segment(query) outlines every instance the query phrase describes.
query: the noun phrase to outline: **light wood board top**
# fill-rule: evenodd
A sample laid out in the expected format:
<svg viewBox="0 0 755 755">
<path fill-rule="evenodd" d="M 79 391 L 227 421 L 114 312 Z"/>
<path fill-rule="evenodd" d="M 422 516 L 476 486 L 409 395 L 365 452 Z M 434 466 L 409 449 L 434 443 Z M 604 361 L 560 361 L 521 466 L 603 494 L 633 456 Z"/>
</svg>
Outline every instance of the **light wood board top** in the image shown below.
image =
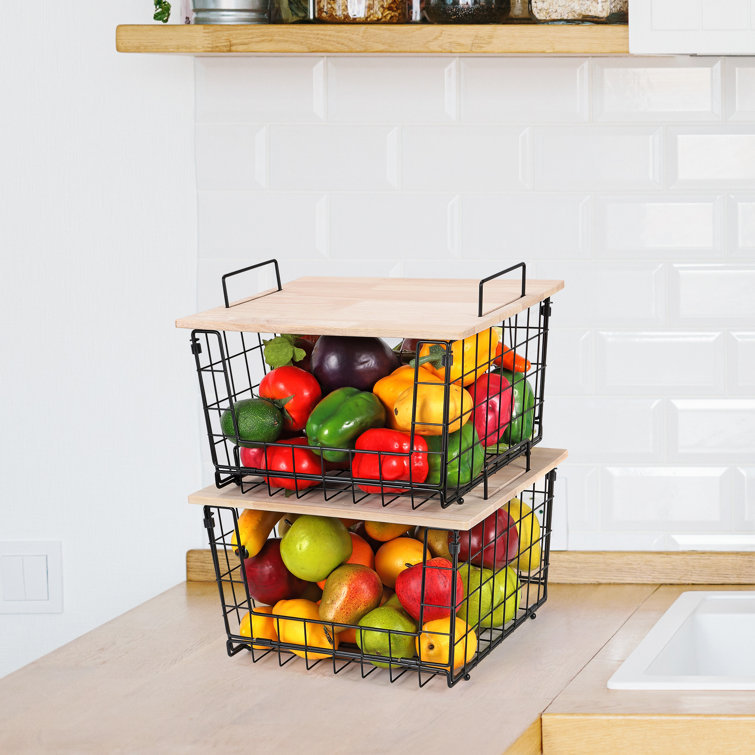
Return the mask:
<svg viewBox="0 0 755 755">
<path fill-rule="evenodd" d="M 246 653 L 228 659 L 216 584 L 189 583 L 177 586 L 0 681 L 0 753 L 230 753 L 281 754 L 304 749 L 309 755 L 411 753 L 467 753 L 499 755 L 528 731 L 553 698 L 613 634 L 653 589 L 646 586 L 554 586 L 536 618 L 518 629 L 452 690 L 438 677 L 421 690 L 409 673 L 392 685 L 383 669 L 361 680 L 359 668 L 352 666 L 335 676 L 323 663 L 308 672 L 298 657 L 281 669 L 272 655 L 254 665 Z"/>
<path fill-rule="evenodd" d="M 481 55 L 532 54 L 625 55 L 629 53 L 627 25 L 507 25 L 495 24 L 473 25 L 410 24 L 400 25 L 383 24 L 245 25 L 215 25 L 153 24 L 149 25 L 119 25 L 116 30 L 116 49 L 121 52 L 197 54 L 251 54 L 282 53 L 329 54 L 468 54 Z"/>
<path fill-rule="evenodd" d="M 666 610 L 682 592 L 690 590 L 754 590 L 755 586 L 682 585 L 658 587 L 596 656 L 574 679 L 547 709 L 543 717 L 544 752 L 586 755 L 608 752 L 618 755 L 644 753 L 752 753 L 755 749 L 755 691 L 635 691 L 606 689 L 607 681 Z"/>
<path fill-rule="evenodd" d="M 527 280 L 526 295 L 521 297 L 521 280 L 497 279 L 485 284 L 483 316 L 477 317 L 479 281 L 463 279 L 424 279 L 303 277 L 284 284 L 281 291 L 267 292 L 227 308 L 222 306 L 176 320 L 176 326 L 180 328 L 272 333 L 425 338 L 450 340 L 464 338 L 495 325 L 560 291 L 565 284 L 558 280 Z"/>
<path fill-rule="evenodd" d="M 266 486 L 262 486 L 262 493 L 254 491 L 244 494 L 233 484 L 220 489 L 210 486 L 189 495 L 190 504 L 255 509 L 285 513 L 318 515 L 436 527 L 434 528 L 468 530 L 559 464 L 567 458 L 567 451 L 560 449 L 549 449 L 536 446 L 531 452 L 531 469 L 527 472 L 525 456 L 519 457 L 489 479 L 489 499 L 483 499 L 483 486 L 479 485 L 464 496 L 464 504 L 452 504 L 443 510 L 438 501 L 429 501 L 413 511 L 410 498 L 403 496 L 383 507 L 380 496 L 369 496 L 356 504 L 351 501 L 350 493 L 329 501 L 323 500 L 322 490 L 312 489 L 300 498 L 285 498 L 282 493 L 272 497 L 268 496 Z"/>
</svg>

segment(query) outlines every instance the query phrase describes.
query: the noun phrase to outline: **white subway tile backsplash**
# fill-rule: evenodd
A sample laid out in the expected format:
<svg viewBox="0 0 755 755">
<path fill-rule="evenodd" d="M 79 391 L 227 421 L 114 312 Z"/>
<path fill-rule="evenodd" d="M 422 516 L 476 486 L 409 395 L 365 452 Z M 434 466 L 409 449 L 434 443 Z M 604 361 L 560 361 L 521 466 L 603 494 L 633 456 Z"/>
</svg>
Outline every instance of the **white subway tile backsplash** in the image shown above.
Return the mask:
<svg viewBox="0 0 755 755">
<path fill-rule="evenodd" d="M 453 195 L 391 193 L 342 193 L 330 195 L 330 256 L 334 258 L 367 258 L 380 257 L 388 252 L 393 256 L 438 259 L 456 252 L 457 240 L 452 219 L 456 208 Z"/>
<path fill-rule="evenodd" d="M 726 130 L 717 129 L 705 131 L 699 130 L 686 132 L 679 129 L 670 129 L 669 134 L 669 179 L 672 185 L 683 187 L 723 186 L 727 187 L 740 186 L 752 187 L 755 182 L 755 133 L 752 129 L 744 130 L 740 127 L 729 126 Z"/>
<path fill-rule="evenodd" d="M 649 326 L 658 324 L 665 319 L 665 276 L 663 266 L 655 263 L 595 262 L 564 262 L 560 260 L 540 260 L 527 271 L 530 277 L 562 279 L 569 282 L 553 301 L 554 316 L 553 323 L 559 327 L 636 327 L 641 324 Z"/>
<path fill-rule="evenodd" d="M 402 188 L 408 190 L 431 191 L 498 191 L 514 188 L 524 188 L 528 183 L 525 132 L 519 128 L 484 126 L 447 126 L 439 125 L 432 128 L 411 126 L 404 127 L 401 155 L 403 168 Z"/>
<path fill-rule="evenodd" d="M 238 190 L 264 188 L 267 181 L 267 130 L 265 126 L 210 124 L 199 124 L 196 128 L 196 143 L 197 155 L 196 166 L 197 190 Z"/>
<path fill-rule="evenodd" d="M 672 295 L 675 294 L 677 315 L 679 320 L 699 323 L 704 320 L 720 323 L 724 322 L 735 327 L 751 327 L 755 318 L 755 266 L 696 265 L 675 265 L 671 271 Z"/>
<path fill-rule="evenodd" d="M 586 257 L 587 251 L 587 224 L 588 202 L 585 196 L 556 194 L 514 194 L 477 193 L 463 195 L 461 199 L 461 247 L 463 256 L 475 257 L 499 254 L 506 259 L 540 255 L 547 251 L 549 256 L 568 258 Z"/>
<path fill-rule="evenodd" d="M 550 329 L 548 341 L 546 379 L 546 395 L 557 395 L 588 394 L 594 391 L 595 357 L 594 341 L 592 332 L 584 329 L 565 329 L 556 327 Z M 554 321 L 559 321 L 557 310 Z M 553 302 L 558 302 L 555 296 Z"/>
<path fill-rule="evenodd" d="M 513 58 L 493 59 L 473 58 L 461 58 L 461 117 L 463 121 L 474 123 L 507 122 L 522 123 L 585 121 L 587 116 L 587 64 L 584 60 L 564 58 L 517 59 Z M 547 82 L 548 96 L 543 96 L 543 82 Z"/>
<path fill-rule="evenodd" d="M 296 57 L 224 57 L 195 57 L 196 98 L 196 118 L 198 123 L 261 123 L 275 121 L 300 122 L 319 122 L 324 116 L 325 61 L 321 58 L 300 56 Z"/>
<path fill-rule="evenodd" d="M 611 466 L 603 469 L 602 494 L 607 502 L 605 525 L 608 529 L 669 529 L 675 531 L 695 530 L 702 524 L 711 529 L 724 529 L 729 522 L 731 510 L 731 480 L 725 467 L 617 467 Z"/>
<path fill-rule="evenodd" d="M 755 248 L 755 198 L 739 198 L 733 197 L 729 200 L 732 211 L 729 220 L 729 227 L 732 231 L 731 236 L 732 240 L 731 249 L 736 254 L 744 254 L 751 256 Z"/>
<path fill-rule="evenodd" d="M 199 308 L 220 304 L 220 275 L 263 258 L 278 257 L 284 282 L 306 274 L 482 278 L 524 258 L 531 278 L 564 278 L 567 287 L 553 298 L 544 411 L 544 444 L 570 448 L 570 460 L 559 469 L 553 543 L 555 547 L 607 549 L 675 549 L 714 536 L 740 533 L 755 522 L 755 265 L 750 264 L 755 244 L 755 63 L 752 58 L 637 58 L 280 57 L 198 58 L 196 62 L 196 153 L 198 192 Z M 269 270 L 241 280 L 242 294 L 271 287 Z M 680 0 L 684 19 L 702 27 L 702 2 Z M 679 22 L 679 6 L 667 5 L 668 22 Z"/>
<path fill-rule="evenodd" d="M 729 340 L 729 358 L 727 362 L 730 372 L 730 386 L 736 392 L 752 394 L 755 390 L 755 331 L 749 332 L 731 332 Z"/>
<path fill-rule="evenodd" d="M 596 199 L 594 227 L 594 246 L 596 254 L 616 257 L 685 256 L 715 256 L 719 254 L 722 199 L 673 197 L 665 195 L 662 199 L 647 198 L 634 196 L 600 197 Z"/>
<path fill-rule="evenodd" d="M 405 123 L 416 122 L 439 123 L 456 119 L 456 60 L 452 58 L 432 57 L 347 57 L 328 58 L 327 108 L 328 118 L 331 122 L 374 123 Z"/>
<path fill-rule="evenodd" d="M 394 128 L 370 125 L 358 126 L 326 125 L 299 126 L 273 125 L 269 130 L 270 188 L 286 190 L 382 190 L 396 188 L 391 176 L 395 175 L 395 163 L 397 156 L 392 146 Z"/>
<path fill-rule="evenodd" d="M 598 388 L 600 392 L 631 394 L 696 394 L 708 396 L 714 392 L 723 390 L 725 357 L 724 352 L 725 341 L 721 333 L 690 332 L 678 333 L 653 331 L 649 332 L 597 332 L 596 360 L 597 364 Z"/>
<path fill-rule="evenodd" d="M 593 113 L 597 120 L 614 121 L 718 120 L 720 116 L 721 66 L 719 62 L 705 60 L 692 62 L 687 59 L 633 58 L 610 58 L 593 63 Z"/>
<path fill-rule="evenodd" d="M 656 461 L 660 458 L 663 406 L 660 400 L 633 398 L 624 398 L 619 401 L 609 397 L 568 397 L 549 395 L 545 408 L 544 431 L 548 445 L 568 448 L 570 459 L 576 463 L 593 463 L 597 461 Z"/>
<path fill-rule="evenodd" d="M 534 186 L 537 190 L 548 189 L 572 190 L 576 189 L 631 188 L 652 190 L 660 187 L 660 133 L 658 129 L 646 127 L 567 126 L 563 127 L 537 127 L 532 130 Z"/>
<path fill-rule="evenodd" d="M 726 111 L 729 118 L 734 121 L 752 120 L 755 116 L 755 61 L 751 58 L 730 58 L 725 61 L 725 86 L 728 93 Z M 753 8 L 753 17 L 755 20 L 755 2 Z"/>
<path fill-rule="evenodd" d="M 285 258 L 292 254 L 303 255 L 316 252 L 316 232 L 317 206 L 322 197 L 317 193 L 272 192 L 199 191 L 197 204 L 198 226 L 198 242 L 200 258 L 245 256 L 249 260 L 264 253 L 281 255 Z"/>
<path fill-rule="evenodd" d="M 726 461 L 724 463 L 750 462 L 755 456 L 755 399 L 734 399 L 711 398 L 707 399 L 679 399 L 671 402 L 671 426 L 675 432 L 676 446 L 675 455 L 677 459 Z"/>
</svg>

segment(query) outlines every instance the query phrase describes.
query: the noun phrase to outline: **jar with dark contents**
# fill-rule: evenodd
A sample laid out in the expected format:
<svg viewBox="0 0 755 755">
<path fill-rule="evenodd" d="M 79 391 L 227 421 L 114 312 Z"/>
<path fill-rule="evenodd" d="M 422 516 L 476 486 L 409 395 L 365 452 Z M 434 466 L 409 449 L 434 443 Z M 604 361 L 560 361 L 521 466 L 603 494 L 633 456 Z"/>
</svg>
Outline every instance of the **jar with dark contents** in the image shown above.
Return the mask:
<svg viewBox="0 0 755 755">
<path fill-rule="evenodd" d="M 407 0 L 315 0 L 315 16 L 317 20 L 334 23 L 406 23 L 408 19 L 408 13 Z"/>
<path fill-rule="evenodd" d="M 510 12 L 511 0 L 424 0 L 423 9 L 423 15 L 429 22 L 446 24 L 453 23 L 470 23 L 474 24 L 489 23 L 499 23 L 506 20 Z"/>
</svg>

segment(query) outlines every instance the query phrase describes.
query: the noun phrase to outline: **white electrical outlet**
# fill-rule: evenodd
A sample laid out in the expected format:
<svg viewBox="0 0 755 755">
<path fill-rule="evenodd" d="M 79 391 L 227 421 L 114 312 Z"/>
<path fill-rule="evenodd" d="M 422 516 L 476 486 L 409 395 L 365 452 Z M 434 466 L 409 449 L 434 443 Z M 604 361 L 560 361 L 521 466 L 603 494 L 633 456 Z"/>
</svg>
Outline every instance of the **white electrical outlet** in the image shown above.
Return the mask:
<svg viewBox="0 0 755 755">
<path fill-rule="evenodd" d="M 62 551 L 60 542 L 50 541 L 39 542 L 20 541 L 16 542 L 0 542 L 0 613 L 59 613 L 63 611 L 62 598 Z"/>
</svg>

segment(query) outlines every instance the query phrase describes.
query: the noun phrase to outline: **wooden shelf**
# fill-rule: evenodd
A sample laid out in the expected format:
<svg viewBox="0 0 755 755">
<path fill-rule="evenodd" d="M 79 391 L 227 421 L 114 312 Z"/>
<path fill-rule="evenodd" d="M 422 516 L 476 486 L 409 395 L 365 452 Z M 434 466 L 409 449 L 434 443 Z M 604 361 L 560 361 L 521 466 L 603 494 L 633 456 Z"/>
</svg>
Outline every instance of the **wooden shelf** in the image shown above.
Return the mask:
<svg viewBox="0 0 755 755">
<path fill-rule="evenodd" d="M 521 280 L 496 279 L 485 284 L 483 316 L 477 317 L 479 281 L 460 279 L 426 279 L 303 277 L 284 284 L 281 291 L 272 290 L 228 307 L 219 307 L 176 320 L 176 326 L 181 328 L 270 333 L 302 333 L 330 335 L 425 338 L 430 339 L 461 339 L 500 323 L 549 297 L 563 288 L 563 280 L 527 280 L 525 296 L 521 297 Z"/>
<path fill-rule="evenodd" d="M 369 496 L 355 504 L 347 494 L 325 501 L 321 490 L 313 488 L 300 498 L 285 498 L 282 492 L 272 497 L 255 491 L 243 495 L 235 485 L 219 489 L 211 485 L 189 496 L 191 504 L 271 511 L 278 511 L 282 513 L 309 514 L 434 527 L 444 529 L 468 530 L 557 466 L 568 457 L 567 451 L 560 449 L 549 449 L 536 446 L 531 452 L 531 470 L 525 471 L 525 457 L 519 457 L 489 479 L 489 499 L 483 499 L 483 486 L 479 485 L 464 496 L 464 504 L 453 504 L 444 510 L 437 501 L 426 503 L 415 510 L 411 508 L 411 498 L 403 497 L 384 507 L 379 496 Z"/>
<path fill-rule="evenodd" d="M 628 25 L 446 25 L 424 24 L 388 25 L 353 24 L 196 25 L 121 25 L 116 28 L 116 49 L 120 52 L 191 54 L 257 54 L 280 53 L 325 54 L 401 54 L 498 55 L 521 54 L 556 55 L 628 55 Z"/>
</svg>

